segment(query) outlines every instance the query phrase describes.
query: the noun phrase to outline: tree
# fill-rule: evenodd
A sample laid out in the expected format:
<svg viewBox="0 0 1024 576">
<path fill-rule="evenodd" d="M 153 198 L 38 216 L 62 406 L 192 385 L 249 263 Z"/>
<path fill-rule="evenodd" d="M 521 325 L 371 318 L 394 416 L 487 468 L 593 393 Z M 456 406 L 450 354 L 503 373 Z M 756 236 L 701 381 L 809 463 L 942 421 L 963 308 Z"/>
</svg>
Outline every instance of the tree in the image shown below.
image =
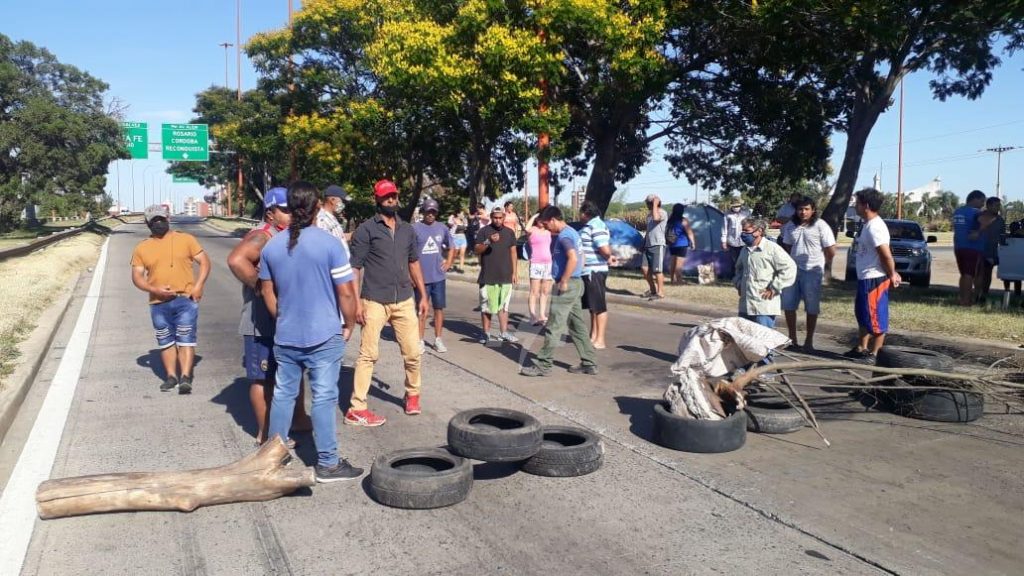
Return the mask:
<svg viewBox="0 0 1024 576">
<path fill-rule="evenodd" d="M 104 108 L 104 95 L 108 85 L 71 65 L 60 63 L 53 54 L 28 42 L 14 42 L 0 34 L 0 230 L 6 230 L 16 225 L 22 209 L 54 195 L 65 197 L 63 201 L 49 203 L 72 212 L 97 209 L 96 198 L 103 194 L 108 164 L 114 160 L 128 157 L 119 121 Z"/>
</svg>

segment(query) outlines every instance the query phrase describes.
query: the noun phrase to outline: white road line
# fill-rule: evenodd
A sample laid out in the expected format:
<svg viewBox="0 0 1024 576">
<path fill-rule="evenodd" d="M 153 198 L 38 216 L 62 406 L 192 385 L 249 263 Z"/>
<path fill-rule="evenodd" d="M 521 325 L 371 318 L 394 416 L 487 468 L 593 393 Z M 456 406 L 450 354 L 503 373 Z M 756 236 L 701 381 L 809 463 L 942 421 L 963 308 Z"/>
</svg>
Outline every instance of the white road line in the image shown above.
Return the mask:
<svg viewBox="0 0 1024 576">
<path fill-rule="evenodd" d="M 39 413 L 6 487 L 0 497 L 0 567 L 0 575 L 20 574 L 36 521 L 35 492 L 39 484 L 49 478 L 74 396 L 90 340 L 107 258 L 109 239 L 103 245 L 86 298 Z"/>
</svg>

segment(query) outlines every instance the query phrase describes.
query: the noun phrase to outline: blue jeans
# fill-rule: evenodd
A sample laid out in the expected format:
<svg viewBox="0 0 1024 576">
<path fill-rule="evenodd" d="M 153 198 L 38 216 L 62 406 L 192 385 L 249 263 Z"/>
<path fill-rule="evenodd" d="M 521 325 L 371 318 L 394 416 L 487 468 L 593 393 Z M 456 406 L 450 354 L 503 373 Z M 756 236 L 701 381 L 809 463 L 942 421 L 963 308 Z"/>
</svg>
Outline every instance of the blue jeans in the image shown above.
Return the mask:
<svg viewBox="0 0 1024 576">
<path fill-rule="evenodd" d="M 151 319 L 155 332 L 159 349 L 168 348 L 176 344 L 180 346 L 196 346 L 196 335 L 198 316 L 198 304 L 187 296 L 182 295 L 167 301 L 150 305 Z"/>
<path fill-rule="evenodd" d="M 772 315 L 756 315 L 740 314 L 740 317 L 769 328 L 774 328 L 775 326 L 776 316 Z"/>
<path fill-rule="evenodd" d="M 318 465 L 330 467 L 339 462 L 337 443 L 335 411 L 338 403 L 338 385 L 341 363 L 345 348 L 345 342 L 340 335 L 336 335 L 321 344 L 306 348 L 300 348 L 278 345 L 274 345 L 274 355 L 277 362 L 276 383 L 271 407 L 268 438 L 279 436 L 283 439 L 287 438 L 300 385 L 303 369 L 307 369 L 312 396 L 312 409 L 311 413 Z"/>
</svg>

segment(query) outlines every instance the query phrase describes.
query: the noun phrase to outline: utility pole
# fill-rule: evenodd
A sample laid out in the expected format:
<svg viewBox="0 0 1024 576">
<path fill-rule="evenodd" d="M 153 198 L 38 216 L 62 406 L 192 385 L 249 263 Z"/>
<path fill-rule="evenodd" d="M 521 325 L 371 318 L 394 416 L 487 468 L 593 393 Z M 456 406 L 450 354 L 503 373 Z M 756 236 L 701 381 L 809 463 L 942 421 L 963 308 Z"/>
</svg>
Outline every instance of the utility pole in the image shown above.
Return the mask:
<svg viewBox="0 0 1024 576">
<path fill-rule="evenodd" d="M 235 45 L 236 49 L 237 95 L 237 100 L 240 104 L 242 98 L 241 71 L 241 0 L 236 0 L 236 41 Z M 240 151 L 236 154 L 237 174 L 237 191 L 239 198 L 239 216 L 244 210 L 244 185 Z M 231 214 L 231 197 L 229 192 L 229 200 L 228 205 L 229 217 Z"/>
<path fill-rule="evenodd" d="M 218 45 L 224 48 L 225 61 L 224 76 L 224 84 L 225 88 L 229 88 L 228 72 L 229 68 L 228 52 L 228 48 L 233 47 L 234 44 L 226 42 L 218 44 Z"/>
<path fill-rule="evenodd" d="M 902 79 L 900 85 L 899 116 L 898 153 L 897 195 L 897 219 L 903 219 L 903 182 L 902 178 L 903 164 L 903 128 L 904 106 L 904 84 Z"/>
<path fill-rule="evenodd" d="M 998 146 L 996 147 L 980 150 L 978 152 L 986 152 L 995 153 L 997 156 L 997 169 L 996 192 L 996 197 L 1002 200 L 1001 191 L 1001 155 L 1006 152 L 1022 148 L 1019 146 Z"/>
</svg>

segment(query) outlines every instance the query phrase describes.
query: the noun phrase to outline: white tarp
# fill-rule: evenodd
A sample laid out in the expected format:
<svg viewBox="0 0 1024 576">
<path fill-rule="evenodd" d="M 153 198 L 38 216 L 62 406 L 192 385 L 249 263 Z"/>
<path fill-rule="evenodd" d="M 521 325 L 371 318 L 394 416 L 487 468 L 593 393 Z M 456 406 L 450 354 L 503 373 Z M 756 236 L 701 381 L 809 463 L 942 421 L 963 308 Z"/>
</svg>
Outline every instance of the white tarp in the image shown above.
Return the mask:
<svg viewBox="0 0 1024 576">
<path fill-rule="evenodd" d="M 721 420 L 724 416 L 716 412 L 708 398 L 713 392 L 715 381 L 728 375 L 736 369 L 761 360 L 772 350 L 790 343 L 789 338 L 776 331 L 740 317 L 730 317 L 713 320 L 690 329 L 679 339 L 678 358 L 671 368 L 675 377 L 664 396 L 671 406 L 671 413 L 700 419 Z"/>
</svg>

